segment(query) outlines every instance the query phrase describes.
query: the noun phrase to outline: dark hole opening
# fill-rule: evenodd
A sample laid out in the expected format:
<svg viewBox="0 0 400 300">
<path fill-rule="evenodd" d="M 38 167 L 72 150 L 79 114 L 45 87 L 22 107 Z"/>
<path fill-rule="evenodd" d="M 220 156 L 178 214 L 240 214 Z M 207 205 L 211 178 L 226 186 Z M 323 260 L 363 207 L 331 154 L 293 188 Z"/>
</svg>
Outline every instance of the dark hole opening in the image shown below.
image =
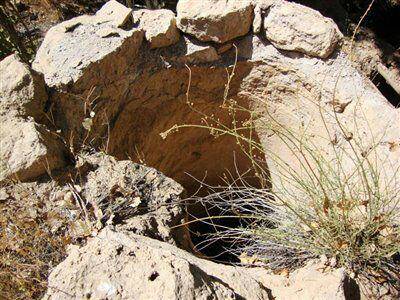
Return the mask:
<svg viewBox="0 0 400 300">
<path fill-rule="evenodd" d="M 160 274 L 156 271 L 153 271 L 149 277 L 149 280 L 152 281 L 156 280 L 159 275 Z"/>
<path fill-rule="evenodd" d="M 206 196 L 216 199 L 214 204 L 213 200 L 209 201 L 202 201 L 188 206 L 189 217 L 188 218 L 190 222 L 189 228 L 191 235 L 191 239 L 197 252 L 216 262 L 232 264 L 240 263 L 240 255 L 242 254 L 247 243 L 245 239 L 238 239 L 238 234 L 232 234 L 232 230 L 236 230 L 242 228 L 247 228 L 252 220 L 243 217 L 244 212 L 239 210 L 240 208 L 233 206 L 232 202 L 241 197 L 240 192 L 234 194 L 224 195 L 223 189 L 211 190 L 206 188 L 200 194 Z M 251 182 L 250 186 L 256 188 L 262 188 L 256 177 L 246 178 L 246 182 Z M 215 195 L 216 191 L 221 191 L 221 194 Z"/>
<path fill-rule="evenodd" d="M 400 95 L 393 89 L 391 85 L 389 85 L 385 79 L 381 74 L 377 72 L 373 75 L 371 79 L 372 81 L 379 90 L 392 105 L 397 108 L 400 107 Z"/>
<path fill-rule="evenodd" d="M 191 240 L 195 247 L 195 251 L 208 258 L 217 262 L 228 263 L 239 263 L 240 261 L 237 255 L 234 251 L 238 249 L 239 245 L 235 246 L 233 242 L 223 238 L 214 236 L 217 234 L 223 234 L 227 229 L 222 228 L 237 228 L 242 225 L 240 219 L 235 218 L 231 218 L 218 219 L 218 218 L 191 223 L 189 228 L 191 235 Z M 212 216 L 216 217 L 221 215 L 221 209 L 203 207 L 201 212 L 197 207 L 197 212 L 195 217 L 191 216 L 188 220 L 192 220 L 196 218 L 207 218 L 208 216 Z"/>
<path fill-rule="evenodd" d="M 197 203 L 194 215 L 190 215 L 190 220 L 197 220 L 202 217 L 203 220 L 191 223 L 190 228 L 192 240 L 196 250 L 214 261 L 225 263 L 242 263 L 241 256 L 247 257 L 248 255 L 252 256 L 255 253 L 247 253 L 252 250 L 246 247 L 253 243 L 248 235 L 243 233 L 245 230 L 259 226 L 270 226 L 265 222 L 261 225 L 260 221 L 257 217 L 262 209 L 264 213 L 268 209 L 264 204 L 261 194 L 258 194 L 254 191 L 263 188 L 268 188 L 258 182 L 258 178 L 253 175 L 245 176 L 246 185 L 231 186 L 227 188 L 214 188 L 205 191 L 209 193 Z"/>
</svg>

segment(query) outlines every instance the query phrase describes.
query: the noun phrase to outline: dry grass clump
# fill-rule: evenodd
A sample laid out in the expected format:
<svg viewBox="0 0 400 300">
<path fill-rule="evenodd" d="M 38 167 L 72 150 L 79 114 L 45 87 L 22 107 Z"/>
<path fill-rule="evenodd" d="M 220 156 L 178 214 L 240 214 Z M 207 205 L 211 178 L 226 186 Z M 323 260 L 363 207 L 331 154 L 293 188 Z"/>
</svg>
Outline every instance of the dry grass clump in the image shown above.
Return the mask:
<svg viewBox="0 0 400 300">
<path fill-rule="evenodd" d="M 321 149 L 315 138 L 318 133 L 306 130 L 297 131 L 278 120 L 273 113 L 268 99 L 258 99 L 253 106 L 265 108 L 260 112 L 239 106 L 236 101 L 225 98 L 220 108 L 227 110 L 232 117 L 231 124 L 222 124 L 218 119 L 198 113 L 203 117 L 203 124 L 190 124 L 176 125 L 162 134 L 163 138 L 185 127 L 205 128 L 216 138 L 227 135 L 235 139 L 249 159 L 249 165 L 261 181 L 261 188 L 252 186 L 246 182 L 246 174 L 238 174 L 238 178 L 221 187 L 206 186 L 210 192 L 209 196 L 189 199 L 201 204 L 209 209 L 221 212 L 219 216 L 212 216 L 199 220 L 215 227 L 216 232 L 210 235 L 198 248 L 204 247 L 219 240 L 230 241 L 232 248 L 227 250 L 239 256 L 250 257 L 252 262 L 258 262 L 276 271 L 291 270 L 305 264 L 308 260 L 318 258 L 326 262 L 327 267 L 344 267 L 350 276 L 365 284 L 383 284 L 396 296 L 400 290 L 400 197 L 399 166 L 385 164 L 389 169 L 381 168 L 385 162 L 377 151 L 383 137 L 375 137 L 366 149 L 366 143 L 357 132 L 350 136 L 346 126 L 341 121 L 336 111 L 319 103 L 322 130 L 331 142 L 328 149 Z M 294 161 L 286 161 L 284 155 L 266 147 L 255 138 L 255 130 L 268 134 L 268 140 L 272 139 L 288 152 Z M 237 228 L 229 228 L 214 219 L 239 218 L 242 225 Z M 333 120 L 345 140 L 338 144 L 330 129 Z M 247 112 L 248 118 L 240 124 L 234 116 Z M 266 169 L 267 159 L 274 168 Z"/>
</svg>

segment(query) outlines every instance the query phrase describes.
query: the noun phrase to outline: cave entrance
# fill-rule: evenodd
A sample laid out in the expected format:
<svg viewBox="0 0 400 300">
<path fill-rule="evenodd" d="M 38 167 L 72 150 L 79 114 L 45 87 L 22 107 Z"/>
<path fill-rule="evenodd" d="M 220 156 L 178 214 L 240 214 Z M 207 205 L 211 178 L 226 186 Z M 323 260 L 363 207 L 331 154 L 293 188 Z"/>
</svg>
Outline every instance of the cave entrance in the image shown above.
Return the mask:
<svg viewBox="0 0 400 300">
<path fill-rule="evenodd" d="M 248 120 L 249 113 L 244 111 L 233 113 L 228 109 L 223 108 L 225 87 L 228 78 L 225 67 L 217 68 L 193 67 L 191 70 L 189 94 L 188 89 L 189 73 L 186 68 L 161 70 L 157 72 L 144 72 L 139 83 L 134 86 L 130 94 L 134 95 L 126 103 L 124 108 L 110 130 L 109 152 L 120 159 L 130 159 L 155 168 L 183 185 L 189 198 L 194 195 L 206 195 L 211 191 L 204 186 L 223 186 L 242 175 L 248 184 L 254 187 L 260 187 L 260 182 L 253 172 L 251 161 L 245 154 L 235 138 L 227 135 L 215 136 L 207 129 L 190 126 L 171 133 L 164 138 L 160 134 L 177 125 L 198 125 L 217 126 L 216 121 L 230 128 L 234 119 L 238 127 Z M 249 100 L 239 94 L 241 81 L 251 69 L 248 65 L 238 63 L 234 78 L 231 82 L 228 99 L 234 99 L 238 105 L 245 108 L 249 107 Z M 225 251 L 230 245 L 225 241 L 217 241 L 206 247 L 201 247 L 202 254 L 220 261 L 237 261 L 234 256 Z M 192 233 L 192 241 L 194 245 L 202 243 L 207 235 L 215 232 L 216 227 L 206 222 L 197 221 L 190 224 L 189 229 Z M 216 208 L 197 205 L 188 205 L 189 220 L 204 218 L 208 216 L 217 216 L 221 213 Z M 226 218 L 216 222 L 227 228 L 241 226 L 240 220 Z M 258 139 L 253 132 L 252 139 Z"/>
</svg>

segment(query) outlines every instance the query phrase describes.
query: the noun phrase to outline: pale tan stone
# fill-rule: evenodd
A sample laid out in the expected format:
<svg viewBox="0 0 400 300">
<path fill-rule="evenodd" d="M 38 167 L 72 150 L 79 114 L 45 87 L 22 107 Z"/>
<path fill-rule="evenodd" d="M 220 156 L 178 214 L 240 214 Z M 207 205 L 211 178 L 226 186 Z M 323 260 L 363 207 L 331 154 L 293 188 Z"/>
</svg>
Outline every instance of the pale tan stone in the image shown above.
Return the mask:
<svg viewBox="0 0 400 300">
<path fill-rule="evenodd" d="M 264 20 L 264 28 L 267 39 L 276 47 L 283 50 L 296 51 L 310 55 L 325 58 L 329 56 L 336 48 L 342 36 L 336 24 L 331 19 L 324 17 L 317 11 L 299 4 L 284 1 L 273 5 L 268 12 Z"/>
<path fill-rule="evenodd" d="M 253 268 L 249 269 L 215 263 L 208 260 L 198 258 L 185 251 L 168 244 L 127 232 L 115 231 L 111 228 L 105 228 L 98 236 L 90 240 L 86 246 L 72 249 L 67 259 L 54 269 L 49 278 L 49 288 L 44 299 L 70 299 L 70 294 L 77 298 L 83 298 L 88 295 L 93 299 L 171 299 L 270 299 L 274 296 L 278 299 L 325 299 L 340 300 L 345 299 L 345 284 L 346 276 L 341 268 L 324 274 L 317 270 L 318 266 L 312 264 L 294 273 L 288 278 L 278 275 L 271 275 L 267 270 L 260 268 Z"/>
<path fill-rule="evenodd" d="M 22 181 L 34 180 L 39 176 L 47 174 L 51 176 L 51 171 L 66 165 L 66 152 L 64 146 L 55 134 L 51 133 L 43 126 L 32 121 L 13 117 L 9 119 L 1 117 L 0 136 L 0 181 L 7 179 L 12 179 Z"/>
<path fill-rule="evenodd" d="M 103 6 L 96 14 L 97 22 L 112 22 L 110 23 L 117 27 L 122 27 L 131 21 L 132 17 L 131 15 L 132 9 L 126 7 L 122 4 L 115 0 L 111 0 L 104 4 Z"/>
<path fill-rule="evenodd" d="M 178 42 L 180 38 L 180 33 L 176 25 L 176 21 L 174 13 L 172 11 L 165 9 L 152 10 L 144 9 L 134 10 L 133 15 L 134 21 L 145 33 L 145 38 L 150 44 L 150 49 L 165 47 L 172 45 Z"/>
<path fill-rule="evenodd" d="M 44 119 L 44 107 L 47 100 L 47 95 L 43 78 L 43 76 L 32 70 L 28 65 L 21 61 L 18 55 L 14 54 L 3 59 L 0 63 L 0 115 L 9 114 L 7 115 L 24 116 L 31 116 L 37 119 Z"/>
<path fill-rule="evenodd" d="M 242 36 L 248 33 L 253 19 L 253 5 L 248 1 L 222 0 L 180 0 L 177 6 L 177 20 L 178 28 L 186 33 L 194 36 L 201 41 L 206 42 L 211 41 L 219 43 L 223 43 L 236 37 Z"/>
</svg>

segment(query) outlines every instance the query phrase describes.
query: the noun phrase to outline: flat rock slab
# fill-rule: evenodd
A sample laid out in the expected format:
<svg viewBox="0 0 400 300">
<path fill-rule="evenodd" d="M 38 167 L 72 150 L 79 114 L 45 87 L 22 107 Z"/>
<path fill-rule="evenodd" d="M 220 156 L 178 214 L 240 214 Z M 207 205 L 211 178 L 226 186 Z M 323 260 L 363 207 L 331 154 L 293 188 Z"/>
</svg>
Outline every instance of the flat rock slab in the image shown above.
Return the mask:
<svg viewBox="0 0 400 300">
<path fill-rule="evenodd" d="M 96 16 L 81 16 L 61 23 L 55 26 L 48 31 L 42 44 L 38 51 L 33 64 L 34 69 L 44 74 L 46 83 L 49 87 L 60 86 L 75 83 L 79 80 L 89 81 L 107 71 L 109 78 L 114 74 L 114 69 L 117 74 L 123 72 L 134 58 L 142 42 L 143 36 L 143 32 L 137 29 L 125 30 L 115 27 L 112 23 L 104 22 L 100 22 Z M 122 53 L 130 51 L 125 55 Z"/>
</svg>

